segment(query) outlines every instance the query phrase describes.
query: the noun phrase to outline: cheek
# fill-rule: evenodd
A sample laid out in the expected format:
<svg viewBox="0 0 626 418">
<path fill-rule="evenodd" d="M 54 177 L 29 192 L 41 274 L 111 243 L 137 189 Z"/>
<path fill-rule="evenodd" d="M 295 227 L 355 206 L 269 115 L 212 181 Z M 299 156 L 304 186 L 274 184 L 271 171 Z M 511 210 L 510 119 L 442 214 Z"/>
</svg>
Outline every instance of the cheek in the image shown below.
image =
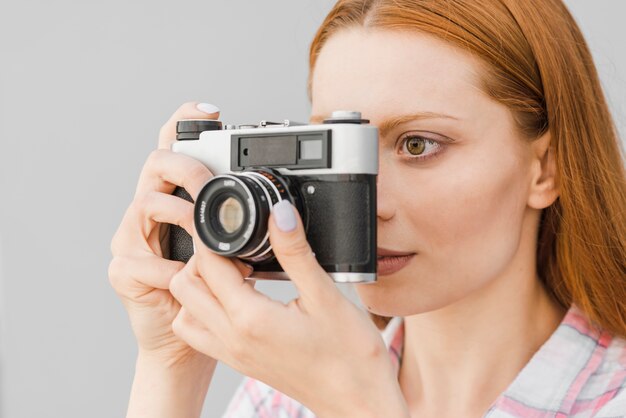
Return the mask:
<svg viewBox="0 0 626 418">
<path fill-rule="evenodd" d="M 446 260 L 463 259 L 469 256 L 476 261 L 494 256 L 503 245 L 518 240 L 527 196 L 526 180 L 520 162 L 512 158 L 500 158 L 495 156 L 472 160 L 471 164 L 458 165 L 445 176 L 438 176 L 427 183 L 423 192 L 406 202 L 414 207 L 421 207 L 425 216 L 413 216 L 408 212 L 403 214 L 418 237 L 423 238 L 425 246 L 424 251 L 428 256 L 440 261 Z"/>
<path fill-rule="evenodd" d="M 495 151 L 489 154 L 481 151 L 474 156 L 458 154 L 432 169 L 417 170 L 410 167 L 397 166 L 393 178 L 411 178 L 414 186 L 408 194 L 406 186 L 395 188 L 396 203 L 395 226 L 390 234 L 403 242 L 403 248 L 410 248 L 419 253 L 412 263 L 396 275 L 382 278 L 375 284 L 358 288 L 364 304 L 381 315 L 408 315 L 440 308 L 461 298 L 490 282 L 500 274 L 511 261 L 519 245 L 528 190 L 523 161 L 508 149 L 508 154 Z"/>
</svg>

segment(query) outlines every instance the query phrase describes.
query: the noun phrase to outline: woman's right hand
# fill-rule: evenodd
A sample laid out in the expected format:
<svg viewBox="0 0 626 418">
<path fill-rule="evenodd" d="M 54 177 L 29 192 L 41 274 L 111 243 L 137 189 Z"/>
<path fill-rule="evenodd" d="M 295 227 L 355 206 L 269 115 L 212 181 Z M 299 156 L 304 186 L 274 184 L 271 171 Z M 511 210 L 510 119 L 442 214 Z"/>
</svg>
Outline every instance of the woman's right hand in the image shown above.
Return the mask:
<svg viewBox="0 0 626 418">
<path fill-rule="evenodd" d="M 183 104 L 160 129 L 158 149 L 152 152 L 142 170 L 134 198 L 127 210 L 112 240 L 111 247 L 113 258 L 109 267 L 109 277 L 111 284 L 121 299 L 128 313 L 132 328 L 137 340 L 140 355 L 149 356 L 169 364 L 198 360 L 202 355 L 175 336 L 172 330 L 172 322 L 180 310 L 180 305 L 169 291 L 169 284 L 172 277 L 185 266 L 183 262 L 165 259 L 162 244 L 167 233 L 168 224 L 178 225 L 191 234 L 193 227 L 193 204 L 171 194 L 177 186 L 183 187 L 195 199 L 203 186 L 213 176 L 208 168 L 198 161 L 188 156 L 170 151 L 171 144 L 176 140 L 176 121 L 184 119 L 218 119 L 220 110 L 213 113 L 204 112 L 197 107 L 197 102 Z M 243 270 L 248 270 L 242 263 L 236 263 Z M 215 360 L 206 357 L 207 361 Z"/>
</svg>

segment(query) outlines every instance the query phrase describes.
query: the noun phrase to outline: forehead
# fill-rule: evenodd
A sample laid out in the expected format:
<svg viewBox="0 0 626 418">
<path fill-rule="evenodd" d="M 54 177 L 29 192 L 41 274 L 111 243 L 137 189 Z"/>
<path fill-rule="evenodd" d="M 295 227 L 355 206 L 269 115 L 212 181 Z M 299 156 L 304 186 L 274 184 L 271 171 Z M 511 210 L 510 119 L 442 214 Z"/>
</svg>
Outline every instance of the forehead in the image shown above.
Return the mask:
<svg viewBox="0 0 626 418">
<path fill-rule="evenodd" d="M 339 31 L 331 36 L 320 52 L 312 78 L 313 113 L 327 113 L 336 109 L 353 109 L 368 113 L 384 109 L 386 113 L 403 113 L 408 109 L 455 114 L 460 117 L 478 101 L 487 99 L 479 89 L 480 63 L 468 53 L 434 37 L 416 32 L 404 32 L 356 27 Z"/>
</svg>

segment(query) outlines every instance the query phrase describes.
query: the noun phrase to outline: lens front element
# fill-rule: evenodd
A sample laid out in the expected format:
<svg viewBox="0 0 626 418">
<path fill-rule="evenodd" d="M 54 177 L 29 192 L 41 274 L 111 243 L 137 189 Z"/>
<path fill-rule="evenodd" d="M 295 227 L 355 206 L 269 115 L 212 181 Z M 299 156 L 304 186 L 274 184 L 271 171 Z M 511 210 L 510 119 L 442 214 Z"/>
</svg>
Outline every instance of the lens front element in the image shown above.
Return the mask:
<svg viewBox="0 0 626 418">
<path fill-rule="evenodd" d="M 220 226 L 228 235 L 236 232 L 242 227 L 244 218 L 244 210 L 242 205 L 239 200 L 233 197 L 227 197 L 220 205 L 218 211 L 218 217 Z"/>
</svg>

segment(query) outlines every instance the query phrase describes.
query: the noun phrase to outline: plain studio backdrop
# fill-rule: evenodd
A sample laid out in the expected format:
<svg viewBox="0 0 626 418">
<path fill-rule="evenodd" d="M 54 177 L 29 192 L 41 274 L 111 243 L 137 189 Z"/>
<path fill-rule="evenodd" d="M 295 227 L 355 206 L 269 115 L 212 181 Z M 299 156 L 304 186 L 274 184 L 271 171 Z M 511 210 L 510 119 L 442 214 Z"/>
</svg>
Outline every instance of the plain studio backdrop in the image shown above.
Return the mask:
<svg viewBox="0 0 626 418">
<path fill-rule="evenodd" d="M 109 0 L 100 2 L 26 0 L 16 1 L 1 0 L 0 11 L 0 179 L 3 193 L 0 199 L 0 296 L 1 412 L 3 417 L 119 417 L 125 414 L 134 371 L 136 344 L 123 306 L 108 283 L 107 270 L 110 259 L 110 241 L 132 197 L 143 161 L 156 145 L 159 128 L 181 103 L 192 100 L 206 101 L 222 108 L 221 120 L 232 123 L 258 122 L 263 119 L 307 121 L 310 108 L 306 95 L 308 48 L 313 35 L 334 2 L 329 0 L 215 1 L 198 2 L 189 0 L 170 2 Z M 568 0 L 568 4 L 578 20 L 592 48 L 620 132 L 626 133 L 626 51 L 621 40 L 626 39 L 625 1 Z M 219 365 L 206 400 L 203 417 L 220 417 L 242 376 L 224 365 Z M 287 300 L 295 295 L 290 283 L 264 283 L 257 287 L 276 298 Z"/>
</svg>

